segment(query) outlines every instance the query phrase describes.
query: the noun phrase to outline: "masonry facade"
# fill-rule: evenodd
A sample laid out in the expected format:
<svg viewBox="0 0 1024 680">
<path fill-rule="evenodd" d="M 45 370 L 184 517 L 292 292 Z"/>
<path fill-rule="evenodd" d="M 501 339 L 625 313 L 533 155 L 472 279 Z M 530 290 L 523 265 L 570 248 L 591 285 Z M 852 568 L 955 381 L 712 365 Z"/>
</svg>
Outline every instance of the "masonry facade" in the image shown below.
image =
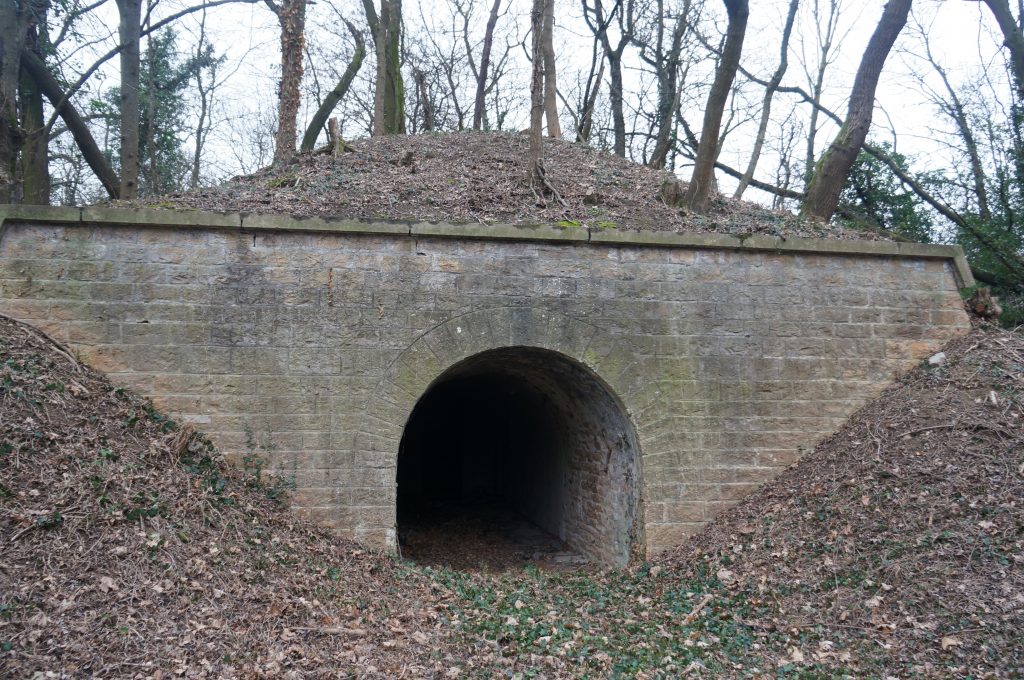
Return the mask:
<svg viewBox="0 0 1024 680">
<path fill-rule="evenodd" d="M 237 460 L 261 442 L 274 470 L 296 482 L 295 507 L 344 533 L 376 546 L 395 546 L 396 466 L 404 429 L 417 402 L 446 371 L 480 354 L 505 348 L 533 348 L 556 354 L 603 385 L 623 416 L 636 466 L 625 472 L 636 488 L 628 539 L 633 554 L 652 553 L 678 542 L 798 458 L 905 370 L 969 327 L 957 288 L 973 283 L 958 248 L 913 244 L 666 234 L 500 226 L 331 222 L 273 217 L 86 208 L 9 209 L 0 226 L 0 311 L 38 326 L 75 349 L 85 361 L 207 433 L 225 454 Z M 596 557 L 621 563 L 620 552 Z"/>
</svg>

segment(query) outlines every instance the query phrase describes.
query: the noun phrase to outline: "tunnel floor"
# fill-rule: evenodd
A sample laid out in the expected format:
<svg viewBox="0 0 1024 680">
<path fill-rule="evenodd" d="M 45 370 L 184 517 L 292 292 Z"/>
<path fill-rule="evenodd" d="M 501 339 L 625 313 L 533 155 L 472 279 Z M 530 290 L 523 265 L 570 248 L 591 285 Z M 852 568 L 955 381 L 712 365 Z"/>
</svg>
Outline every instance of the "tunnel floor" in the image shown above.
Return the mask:
<svg viewBox="0 0 1024 680">
<path fill-rule="evenodd" d="M 449 502 L 418 508 L 414 515 L 401 518 L 399 538 L 402 557 L 424 565 L 443 566 L 461 570 L 481 570 L 491 572 L 515 571 L 531 565 L 545 571 L 563 571 L 584 568 L 590 563 L 587 558 L 574 551 L 563 542 L 506 505 L 499 503 L 469 503 Z"/>
</svg>

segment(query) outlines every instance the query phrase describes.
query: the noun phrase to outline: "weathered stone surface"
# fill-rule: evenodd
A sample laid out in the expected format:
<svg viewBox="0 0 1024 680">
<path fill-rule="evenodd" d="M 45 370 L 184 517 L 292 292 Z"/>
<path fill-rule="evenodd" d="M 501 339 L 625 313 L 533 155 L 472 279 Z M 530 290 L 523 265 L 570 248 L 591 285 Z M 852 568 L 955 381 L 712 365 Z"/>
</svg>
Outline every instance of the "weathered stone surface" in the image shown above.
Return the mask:
<svg viewBox="0 0 1024 680">
<path fill-rule="evenodd" d="M 639 447 L 642 545 L 650 553 L 676 542 L 789 464 L 889 383 L 893 374 L 931 356 L 943 342 L 968 328 L 957 290 L 967 276 L 958 249 L 918 245 L 602 232 L 548 228 L 502 231 L 490 239 L 483 225 L 383 225 L 191 214 L 176 217 L 77 208 L 3 213 L 0 234 L 0 311 L 39 326 L 71 345 L 88 361 L 205 430 L 235 460 L 252 449 L 297 484 L 296 504 L 308 515 L 375 545 L 394 545 L 395 467 L 403 428 L 417 399 L 446 369 L 481 352 L 516 345 L 552 350 L 592 370 L 627 415 Z"/>
</svg>

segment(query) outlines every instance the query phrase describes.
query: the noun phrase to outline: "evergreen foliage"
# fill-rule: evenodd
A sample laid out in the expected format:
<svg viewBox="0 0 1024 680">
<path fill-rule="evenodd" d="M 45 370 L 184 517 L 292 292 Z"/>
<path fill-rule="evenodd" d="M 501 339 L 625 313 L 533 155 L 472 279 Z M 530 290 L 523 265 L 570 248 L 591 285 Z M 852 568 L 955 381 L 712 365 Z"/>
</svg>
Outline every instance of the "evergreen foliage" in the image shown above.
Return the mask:
<svg viewBox="0 0 1024 680">
<path fill-rule="evenodd" d="M 920 242 L 930 242 L 935 240 L 935 223 L 932 212 L 928 211 L 923 201 L 914 194 L 880 161 L 865 151 L 861 151 L 848 176 L 840 197 L 842 220 L 865 223 L 900 235 L 910 240 Z M 908 160 L 905 156 L 894 151 L 889 143 L 878 144 L 903 169 L 909 173 Z M 929 178 L 919 177 L 920 181 L 925 182 Z"/>
<path fill-rule="evenodd" d="M 149 41 L 142 59 L 140 74 L 140 118 L 139 153 L 140 163 L 139 192 L 141 196 L 154 196 L 184 190 L 188 185 L 190 161 L 185 149 L 186 129 L 186 95 L 190 82 L 199 70 L 210 70 L 222 62 L 223 58 L 214 56 L 212 45 L 206 44 L 200 53 L 183 59 L 177 48 L 177 35 L 172 29 L 155 34 Z M 93 108 L 109 115 L 111 128 L 108 134 L 107 153 L 115 167 L 119 156 L 118 140 L 119 116 L 119 88 L 113 87 L 108 90 L 101 101 L 94 102 Z"/>
</svg>

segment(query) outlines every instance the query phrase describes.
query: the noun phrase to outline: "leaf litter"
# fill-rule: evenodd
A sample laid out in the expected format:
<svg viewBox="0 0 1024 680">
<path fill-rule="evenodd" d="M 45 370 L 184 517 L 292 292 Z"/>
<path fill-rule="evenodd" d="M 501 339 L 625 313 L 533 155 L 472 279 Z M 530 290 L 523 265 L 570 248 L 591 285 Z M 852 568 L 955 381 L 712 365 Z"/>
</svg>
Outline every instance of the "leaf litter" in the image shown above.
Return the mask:
<svg viewBox="0 0 1024 680">
<path fill-rule="evenodd" d="M 229 469 L 205 438 L 76 361 L 69 351 L 28 326 L 0 317 L 0 675 L 15 677 L 524 677 L 1011 677 L 1023 675 L 1024 562 L 1024 336 L 985 326 L 944 347 L 946 361 L 914 368 L 801 461 L 676 549 L 626 570 L 543 571 L 532 567 L 492 573 L 411 564 L 361 547 L 294 516 L 243 471 Z"/>
<path fill-rule="evenodd" d="M 884 233 L 801 219 L 788 211 L 770 210 L 753 203 L 716 195 L 712 212 L 704 216 L 670 204 L 686 189 L 671 173 L 653 169 L 591 147 L 562 140 L 545 139 L 544 154 L 548 178 L 564 201 L 538 199 L 525 180 L 528 138 L 520 133 L 468 132 L 395 135 L 349 141 L 350 152 L 337 157 L 322 153 L 299 153 L 287 167 L 263 169 L 249 176 L 236 177 L 218 186 L 154 198 L 116 202 L 111 205 L 355 219 L 523 225 L 546 224 L 566 228 L 608 229 L 686 233 L 721 233 L 739 236 L 760 235 L 875 240 L 889 239 Z"/>
</svg>

